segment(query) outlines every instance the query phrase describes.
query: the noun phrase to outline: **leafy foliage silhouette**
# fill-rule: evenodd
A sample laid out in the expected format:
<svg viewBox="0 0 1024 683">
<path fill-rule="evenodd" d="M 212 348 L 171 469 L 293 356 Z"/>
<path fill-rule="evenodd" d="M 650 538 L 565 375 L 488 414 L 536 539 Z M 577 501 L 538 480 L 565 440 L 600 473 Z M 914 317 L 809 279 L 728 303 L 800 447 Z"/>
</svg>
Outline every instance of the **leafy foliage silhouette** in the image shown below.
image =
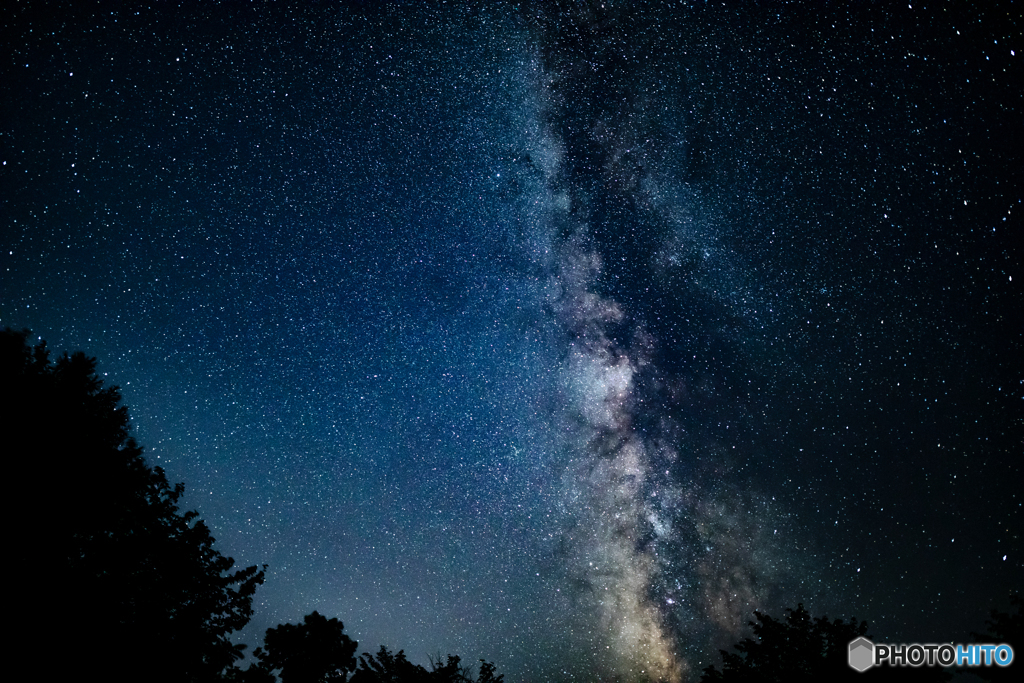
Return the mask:
<svg viewBox="0 0 1024 683">
<path fill-rule="evenodd" d="M 11 532 L 15 549 L 39 548 L 40 556 L 16 564 L 16 614 L 28 614 L 27 623 L 8 642 L 40 678 L 73 678 L 94 670 L 110 681 L 139 680 L 187 682 L 284 683 L 340 683 L 349 679 L 358 683 L 389 681 L 436 683 L 504 683 L 492 664 L 482 660 L 477 680 L 456 656 L 431 662 L 431 671 L 381 647 L 376 658 L 366 653 L 356 662 L 357 643 L 346 635 L 341 621 L 312 612 L 299 624 L 283 624 L 267 630 L 263 647 L 254 652 L 255 661 L 245 671 L 235 666 L 246 646 L 233 644 L 227 636 L 243 627 L 253 615 L 252 598 L 265 573 L 256 566 L 232 572 L 234 561 L 215 550 L 212 536 L 195 511 L 181 512 L 178 506 L 185 485 L 170 486 L 162 469 L 146 464 L 142 449 L 130 435 L 129 416 L 116 386 L 105 387 L 96 373 L 96 360 L 79 352 L 51 363 L 45 342 L 29 345 L 29 331 L 0 331 L 0 388 L 4 396 L 0 418 L 0 434 L 8 451 L 12 479 L 22 485 L 7 498 L 10 518 L 23 520 Z M 46 638 L 39 634 L 57 632 L 63 636 Z"/>
<path fill-rule="evenodd" d="M 366 653 L 360 656 L 358 669 L 353 676 L 351 683 L 417 683 L 429 681 L 429 673 L 424 667 L 410 663 L 401 649 L 397 654 L 393 654 L 382 644 L 376 656 Z"/>
<path fill-rule="evenodd" d="M 482 659 L 478 676 L 474 679 L 470 670 L 461 664 L 460 657 L 448 654 L 446 661 L 442 661 L 441 657 L 431 658 L 431 667 L 429 671 L 424 667 L 410 663 L 401 649 L 397 654 L 393 654 L 383 645 L 375 656 L 365 653 L 361 655 L 358 669 L 351 679 L 351 683 L 503 683 L 504 675 L 495 675 L 496 666 Z"/>
<path fill-rule="evenodd" d="M 0 333 L 0 385 L 5 396 L 2 423 L 3 440 L 10 449 L 10 466 L 21 489 L 9 497 L 21 522 L 13 532 L 16 548 L 41 548 L 41 562 L 23 562 L 19 587 L 32 601 L 27 625 L 15 639 L 15 652 L 45 670 L 47 678 L 74 677 L 91 670 L 101 672 L 106 680 L 215 681 L 224 669 L 240 658 L 244 645 L 234 645 L 227 636 L 245 625 L 252 615 L 252 596 L 265 575 L 255 566 L 232 572 L 233 560 L 218 553 L 208 529 L 194 511 L 181 513 L 177 505 L 185 486 L 170 486 L 161 467 L 151 468 L 142 457 L 143 450 L 129 434 L 129 419 L 117 387 L 105 387 L 95 372 L 96 360 L 79 352 L 51 363 L 44 341 L 30 348 L 27 332 L 7 329 Z M 42 633 L 60 633 L 63 639 L 55 641 L 40 637 Z"/>
<path fill-rule="evenodd" d="M 496 675 L 496 668 L 494 664 L 481 659 L 480 670 L 477 679 L 477 683 L 503 683 L 504 679 L 504 675 Z"/>
<path fill-rule="evenodd" d="M 724 682 L 728 683 L 761 682 L 838 681 L 863 681 L 866 674 L 852 669 L 847 664 L 849 642 L 867 634 L 868 626 L 866 622 L 834 620 L 830 622 L 826 617 L 812 618 L 801 603 L 795 610 L 788 608 L 785 620 L 778 620 L 755 610 L 756 622 L 750 622 L 755 637 L 744 639 L 735 645 L 735 654 L 722 650 L 723 671 L 713 666 L 705 667 L 700 683 Z M 869 669 L 871 680 L 947 681 L 951 676 L 939 667 L 904 668 L 881 667 Z"/>
<path fill-rule="evenodd" d="M 357 643 L 344 634 L 344 624 L 336 618 L 328 619 L 314 611 L 305 617 L 302 625 L 282 624 L 275 628 L 267 629 L 263 648 L 258 648 L 254 653 L 266 670 L 280 670 L 280 678 L 283 683 L 333 683 L 346 681 L 346 673 L 355 669 Z"/>
<path fill-rule="evenodd" d="M 1007 667 L 977 667 L 970 670 L 974 674 L 985 680 L 1016 680 L 1021 676 L 1020 665 L 1016 661 L 1017 648 L 1024 642 L 1024 598 L 1019 594 L 1012 594 L 1009 599 L 1011 606 L 1015 609 L 1015 613 L 1000 612 L 994 609 L 990 613 L 990 618 L 986 621 L 987 632 L 983 634 L 971 633 L 977 642 L 998 644 L 1006 643 L 1015 648 L 1015 661 Z"/>
</svg>

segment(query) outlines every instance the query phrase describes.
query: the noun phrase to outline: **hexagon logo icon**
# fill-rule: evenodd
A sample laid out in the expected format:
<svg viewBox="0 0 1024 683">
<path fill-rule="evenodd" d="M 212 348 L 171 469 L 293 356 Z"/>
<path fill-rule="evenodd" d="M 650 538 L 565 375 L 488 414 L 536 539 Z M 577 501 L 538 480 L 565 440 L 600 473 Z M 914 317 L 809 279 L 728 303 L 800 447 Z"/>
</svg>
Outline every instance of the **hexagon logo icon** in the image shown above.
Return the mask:
<svg viewBox="0 0 1024 683">
<path fill-rule="evenodd" d="M 850 667 L 860 672 L 865 671 L 873 665 L 874 653 L 874 646 L 872 642 L 863 637 L 859 638 L 849 643 L 848 656 L 848 662 Z"/>
</svg>

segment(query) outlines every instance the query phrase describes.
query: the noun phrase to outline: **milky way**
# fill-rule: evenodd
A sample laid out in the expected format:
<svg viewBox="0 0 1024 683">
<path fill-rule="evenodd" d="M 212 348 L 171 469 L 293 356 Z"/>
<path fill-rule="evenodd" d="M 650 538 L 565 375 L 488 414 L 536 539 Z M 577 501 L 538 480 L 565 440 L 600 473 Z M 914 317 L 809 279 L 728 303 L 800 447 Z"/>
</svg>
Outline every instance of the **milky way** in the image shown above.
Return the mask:
<svg viewBox="0 0 1024 683">
<path fill-rule="evenodd" d="M 269 564 L 252 621 L 236 638 L 256 648 L 265 629 L 315 611 L 340 618 L 363 652 L 386 645 L 421 663 L 440 652 L 493 660 L 508 681 L 692 681 L 744 634 L 756 608 L 777 617 L 802 602 L 814 615 L 867 618 L 876 637 L 897 642 L 966 641 L 1020 581 L 1021 396 L 1020 273 L 1022 50 L 1018 11 L 960 6 L 769 6 L 762 4 L 539 2 L 480 6 L 202 3 L 198 8 L 20 4 L 4 18 L 0 187 L 0 325 L 31 329 L 54 349 L 95 354 L 104 380 L 120 386 L 147 459 L 187 486 L 185 504 L 207 521 L 220 549 L 243 565 Z"/>
<path fill-rule="evenodd" d="M 561 407 L 553 427 L 561 436 L 567 464 L 561 483 L 561 509 L 568 526 L 562 538 L 566 578 L 575 594 L 576 628 L 597 672 L 634 679 L 679 680 L 691 671 L 684 649 L 705 644 L 710 630 L 736 635 L 774 587 L 779 538 L 763 532 L 774 516 L 764 494 L 749 489 L 743 498 L 729 487 L 732 467 L 725 442 L 698 443 L 676 416 L 714 390 L 693 386 L 692 363 L 703 350 L 698 339 L 661 328 L 655 321 L 673 316 L 668 306 L 724 307 L 713 286 L 735 286 L 712 273 L 739 267 L 718 253 L 716 224 L 682 186 L 673 169 L 685 159 L 674 158 L 657 119 L 683 119 L 663 84 L 644 83 L 652 46 L 630 40 L 627 13 L 578 6 L 574 11 L 535 16 L 541 53 L 533 83 L 546 148 L 558 151 L 544 169 L 543 203 L 550 208 L 539 223 L 551 240 L 545 308 L 559 325 Z M 715 463 L 704 471 L 700 461 Z"/>
</svg>

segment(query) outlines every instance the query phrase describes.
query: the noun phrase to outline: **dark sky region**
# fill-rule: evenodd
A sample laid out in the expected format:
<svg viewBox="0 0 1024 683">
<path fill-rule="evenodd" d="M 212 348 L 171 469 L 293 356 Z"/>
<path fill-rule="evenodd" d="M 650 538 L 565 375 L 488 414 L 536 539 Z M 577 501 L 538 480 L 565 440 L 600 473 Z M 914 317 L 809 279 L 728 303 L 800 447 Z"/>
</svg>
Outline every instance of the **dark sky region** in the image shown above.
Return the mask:
<svg viewBox="0 0 1024 683">
<path fill-rule="evenodd" d="M 510 681 L 693 680 L 759 609 L 778 616 L 801 601 L 815 614 L 867 619 L 880 642 L 965 641 L 1022 581 L 1022 423 L 1021 262 L 1024 57 L 1019 4 L 909 3 L 240 3 L 9 2 L 0 20 L 4 47 L 0 80 L 0 325 L 30 329 L 54 348 L 97 355 L 104 379 L 121 387 L 147 458 L 180 482 L 227 556 L 270 568 L 241 641 L 255 648 L 265 628 L 317 611 L 341 618 L 361 649 L 402 648 L 418 663 L 437 651 L 493 660 Z"/>
</svg>

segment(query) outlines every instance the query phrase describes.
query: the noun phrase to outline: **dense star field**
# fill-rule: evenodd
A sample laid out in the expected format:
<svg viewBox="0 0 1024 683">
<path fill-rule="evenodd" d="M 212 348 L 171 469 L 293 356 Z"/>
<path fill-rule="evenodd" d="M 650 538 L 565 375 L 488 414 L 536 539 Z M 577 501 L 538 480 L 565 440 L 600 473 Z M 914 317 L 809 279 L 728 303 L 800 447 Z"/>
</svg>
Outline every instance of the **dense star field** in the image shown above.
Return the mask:
<svg viewBox="0 0 1024 683">
<path fill-rule="evenodd" d="M 5 48 L 0 75 L 0 327 L 29 328 L 53 349 L 95 354 L 106 383 L 120 386 L 147 459 L 187 486 L 185 506 L 199 510 L 223 552 L 243 565 L 269 564 L 252 622 L 237 638 L 255 648 L 266 628 L 318 611 L 341 620 L 362 651 L 402 647 L 416 663 L 438 652 L 493 660 L 507 681 L 692 680 L 740 637 L 755 608 L 779 616 L 802 601 L 812 614 L 866 619 L 879 642 L 965 642 L 1022 582 L 1022 397 L 1021 217 L 1024 213 L 1024 46 L 1019 5 L 896 3 L 379 3 L 169 3 L 129 9 L 115 2 L 13 3 L 0 20 Z"/>
</svg>

